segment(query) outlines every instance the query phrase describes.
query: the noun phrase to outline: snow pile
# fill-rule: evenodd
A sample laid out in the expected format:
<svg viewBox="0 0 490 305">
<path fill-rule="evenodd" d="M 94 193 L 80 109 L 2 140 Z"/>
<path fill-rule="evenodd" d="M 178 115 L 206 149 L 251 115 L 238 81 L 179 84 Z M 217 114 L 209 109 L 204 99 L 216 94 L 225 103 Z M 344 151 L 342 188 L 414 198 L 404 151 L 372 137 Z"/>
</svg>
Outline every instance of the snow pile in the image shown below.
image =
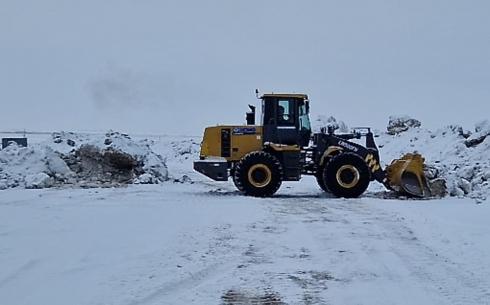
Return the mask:
<svg viewBox="0 0 490 305">
<path fill-rule="evenodd" d="M 167 147 L 169 148 L 165 154 L 166 158 L 169 160 L 180 162 L 185 162 L 186 160 L 190 160 L 194 161 L 199 156 L 200 148 L 200 143 L 194 139 L 183 139 L 181 140 L 176 140 L 169 142 Z"/>
<path fill-rule="evenodd" d="M 331 116 L 319 115 L 312 122 L 312 128 L 313 132 L 320 132 L 322 128 L 327 128 L 325 129 L 331 128 L 339 133 L 345 133 L 349 132 L 349 129 L 346 123 L 342 121 L 337 121 L 336 117 Z"/>
<path fill-rule="evenodd" d="M 467 147 L 473 147 L 483 142 L 490 133 L 490 121 L 486 120 L 485 120 L 476 124 L 475 131 L 475 133 L 471 134 L 467 134 L 469 135 L 465 137 L 468 139 L 464 142 Z"/>
<path fill-rule="evenodd" d="M 161 140 L 153 145 L 152 148 L 162 154 L 167 162 L 166 163 L 171 173 L 171 178 L 174 182 L 189 183 L 193 183 L 192 176 L 200 175 L 192 170 L 193 167 L 192 162 L 199 159 L 200 145 L 201 137 L 181 138 L 169 137 L 169 138 Z"/>
<path fill-rule="evenodd" d="M 60 182 L 72 176 L 71 171 L 58 153 L 51 148 L 47 146 L 20 147 L 14 144 L 0 151 L 0 189 L 16 187 L 35 188 L 42 188 L 54 186 L 56 182 Z"/>
<path fill-rule="evenodd" d="M 485 121 L 476 124 L 475 132 L 465 131 L 461 126 L 453 125 L 434 131 L 421 128 L 409 129 L 400 134 L 392 135 L 383 133 L 378 136 L 377 140 L 380 150 L 381 161 L 387 162 L 409 152 L 417 152 L 422 154 L 425 158 L 428 169 L 426 173 L 429 179 L 443 178 L 446 182 L 447 189 L 449 196 L 468 197 L 483 200 L 490 194 L 490 141 L 487 137 L 490 133 L 489 122 Z"/>
<path fill-rule="evenodd" d="M 437 195 L 474 198 L 478 201 L 484 201 L 490 194 L 490 121 L 485 120 L 476 124 L 473 132 L 458 125 L 452 125 L 433 131 L 423 128 L 420 120 L 407 116 L 390 116 L 386 131 L 374 131 L 379 148 L 381 161 L 386 165 L 407 153 L 418 152 L 425 158 L 426 168 L 426 175 L 432 188 L 436 190 Z M 337 134 L 349 132 L 347 125 L 333 117 L 319 116 L 313 123 L 313 130 L 318 133 L 321 127 L 333 126 Z M 364 140 L 360 140 L 360 144 L 365 145 Z"/>
<path fill-rule="evenodd" d="M 80 186 L 114 186 L 132 183 L 158 183 L 170 179 L 181 182 L 191 182 L 197 173 L 192 171 L 192 161 L 199 158 L 201 137 L 159 137 L 152 140 L 145 139 L 135 140 L 124 134 L 114 132 L 98 135 L 62 132 L 53 134 L 49 140 L 24 148 L 13 145 L 0 152 L 0 189 L 16 187 L 41 188 L 70 184 Z M 451 196 L 468 197 L 483 201 L 490 193 L 490 121 L 478 122 L 472 132 L 457 125 L 449 126 L 433 131 L 421 127 L 420 121 L 409 117 L 391 117 L 386 131 L 374 131 L 380 151 L 381 162 L 385 165 L 407 153 L 417 152 L 424 156 L 427 166 L 426 174 L 429 180 L 436 183 L 441 193 L 446 193 Z M 349 132 L 347 125 L 333 117 L 319 116 L 313 123 L 314 130 L 330 126 L 340 133 Z M 167 164 L 173 174 L 169 179 Z"/>
<path fill-rule="evenodd" d="M 421 122 L 415 119 L 408 116 L 390 116 L 389 121 L 387 128 L 387 132 L 391 135 L 395 135 L 408 130 L 411 128 L 417 128 L 421 126 Z"/>
<path fill-rule="evenodd" d="M 134 141 L 127 135 L 115 132 L 109 132 L 104 135 L 92 135 L 61 132 L 52 134 L 52 139 L 26 148 L 11 145 L 0 152 L 0 189 L 16 187 L 35 188 L 44 188 L 69 184 L 84 187 L 113 186 L 135 183 L 158 183 L 168 179 L 168 172 L 164 159 L 150 148 L 151 142 L 147 140 Z"/>
</svg>

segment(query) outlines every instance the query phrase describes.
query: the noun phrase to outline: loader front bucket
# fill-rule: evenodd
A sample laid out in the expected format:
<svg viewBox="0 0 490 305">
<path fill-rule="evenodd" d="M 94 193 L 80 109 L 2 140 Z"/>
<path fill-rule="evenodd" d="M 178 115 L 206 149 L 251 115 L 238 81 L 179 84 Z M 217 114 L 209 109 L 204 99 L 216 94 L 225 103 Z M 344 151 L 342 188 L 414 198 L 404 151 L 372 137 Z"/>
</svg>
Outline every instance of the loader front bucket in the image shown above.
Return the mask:
<svg viewBox="0 0 490 305">
<path fill-rule="evenodd" d="M 386 169 L 387 187 L 399 193 L 416 197 L 431 197 L 431 192 L 424 173 L 424 158 L 419 154 L 412 154 L 410 153 L 403 156 L 399 159 L 393 160 L 391 164 Z"/>
</svg>

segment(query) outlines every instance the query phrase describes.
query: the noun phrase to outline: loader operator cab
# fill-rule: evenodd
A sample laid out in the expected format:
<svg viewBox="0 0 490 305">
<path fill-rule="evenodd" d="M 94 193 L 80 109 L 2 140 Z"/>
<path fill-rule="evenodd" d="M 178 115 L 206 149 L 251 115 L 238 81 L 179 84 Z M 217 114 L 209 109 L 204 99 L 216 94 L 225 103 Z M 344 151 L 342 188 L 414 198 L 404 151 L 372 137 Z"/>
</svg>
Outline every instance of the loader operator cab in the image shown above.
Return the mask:
<svg viewBox="0 0 490 305">
<path fill-rule="evenodd" d="M 262 101 L 262 118 L 264 142 L 268 142 L 287 145 L 298 145 L 302 147 L 308 146 L 311 134 L 311 127 L 309 117 L 309 103 L 307 95 L 299 94 L 266 94 L 261 97 Z"/>
</svg>

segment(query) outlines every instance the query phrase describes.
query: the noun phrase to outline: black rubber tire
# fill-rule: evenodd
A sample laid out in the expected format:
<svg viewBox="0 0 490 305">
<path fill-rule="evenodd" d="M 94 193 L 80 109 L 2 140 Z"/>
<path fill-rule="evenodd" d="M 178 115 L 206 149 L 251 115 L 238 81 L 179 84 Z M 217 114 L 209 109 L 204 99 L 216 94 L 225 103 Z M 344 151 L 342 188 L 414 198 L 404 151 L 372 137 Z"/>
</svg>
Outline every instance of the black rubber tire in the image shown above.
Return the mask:
<svg viewBox="0 0 490 305">
<path fill-rule="evenodd" d="M 316 180 L 320 188 L 325 192 L 330 193 L 330 191 L 325 183 L 325 181 L 323 176 L 325 166 L 321 166 L 318 170 L 318 171 L 315 175 Z"/>
<path fill-rule="evenodd" d="M 238 187 L 237 182 L 235 176 L 236 167 L 235 166 L 231 169 L 230 174 L 230 175 L 234 184 L 237 189 L 239 189 L 239 185 Z"/>
<path fill-rule="evenodd" d="M 365 192 L 369 185 L 370 181 L 370 174 L 369 167 L 363 159 L 354 153 L 342 153 L 333 157 L 332 157 L 325 167 L 323 174 L 326 187 L 337 197 L 356 198 Z M 343 166 L 349 166 L 357 171 L 359 174 L 358 180 L 352 186 L 348 187 L 343 186 L 337 179 L 337 174 Z M 354 179 L 350 182 L 356 181 Z"/>
<path fill-rule="evenodd" d="M 237 188 L 246 195 L 257 197 L 269 197 L 276 193 L 282 184 L 283 170 L 282 166 L 279 160 L 271 154 L 261 151 L 255 151 L 257 152 L 252 152 L 246 155 L 236 164 L 234 172 L 233 180 Z M 270 181 L 263 186 L 259 187 L 255 186 L 249 179 L 249 171 L 256 165 L 266 166 L 270 172 Z"/>
</svg>

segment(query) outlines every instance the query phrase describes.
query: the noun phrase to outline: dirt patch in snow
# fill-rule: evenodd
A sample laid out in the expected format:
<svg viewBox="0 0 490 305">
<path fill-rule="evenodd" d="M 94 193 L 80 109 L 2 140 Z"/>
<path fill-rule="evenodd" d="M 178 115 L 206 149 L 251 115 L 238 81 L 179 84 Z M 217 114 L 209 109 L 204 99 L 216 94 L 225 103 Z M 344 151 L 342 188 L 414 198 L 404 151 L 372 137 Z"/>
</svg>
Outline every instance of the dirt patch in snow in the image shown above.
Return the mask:
<svg viewBox="0 0 490 305">
<path fill-rule="evenodd" d="M 135 157 L 125 152 L 112 149 L 102 149 L 93 145 L 85 144 L 72 153 L 62 157 L 79 181 L 83 181 L 87 183 L 104 184 L 131 184 L 135 177 L 139 176 L 143 171 L 141 164 L 139 164 Z"/>
<path fill-rule="evenodd" d="M 223 294 L 221 298 L 222 302 L 221 305 L 245 305 L 249 304 L 260 305 L 284 305 L 287 304 L 283 302 L 278 294 L 270 291 L 266 291 L 262 294 L 254 294 L 247 292 L 240 291 L 234 290 L 229 290 Z"/>
</svg>

